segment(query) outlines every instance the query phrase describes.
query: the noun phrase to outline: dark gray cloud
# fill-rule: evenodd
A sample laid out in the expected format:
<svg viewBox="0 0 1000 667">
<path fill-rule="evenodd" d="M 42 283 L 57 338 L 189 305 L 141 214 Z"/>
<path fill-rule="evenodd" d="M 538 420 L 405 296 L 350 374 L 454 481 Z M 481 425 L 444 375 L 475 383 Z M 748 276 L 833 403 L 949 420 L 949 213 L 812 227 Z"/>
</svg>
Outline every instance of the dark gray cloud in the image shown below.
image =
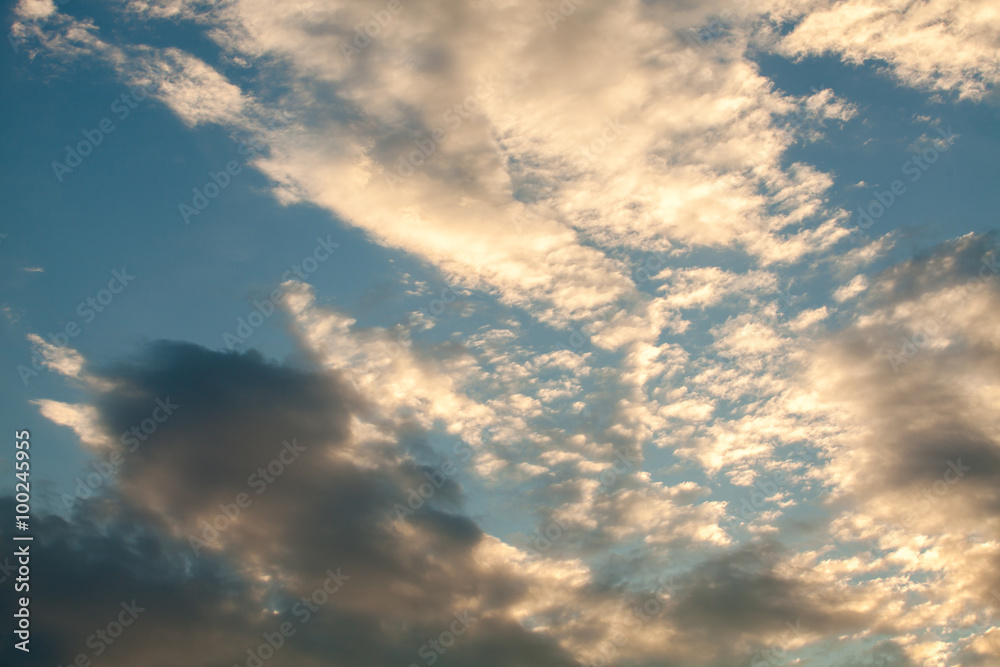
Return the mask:
<svg viewBox="0 0 1000 667">
<path fill-rule="evenodd" d="M 864 629 L 871 621 L 869 614 L 836 612 L 846 598 L 844 593 L 833 595 L 780 567 L 788 553 L 778 543 L 761 541 L 751 543 L 704 561 L 676 581 L 678 591 L 663 617 L 683 632 L 687 644 L 700 647 L 711 664 L 730 664 L 749 661 L 754 652 L 768 649 L 773 643 L 766 638 L 778 636 L 793 640 L 819 634 L 842 633 Z M 700 664 L 700 660 L 693 660 L 688 664 Z"/>
<path fill-rule="evenodd" d="M 96 658 L 86 639 L 99 627 L 113 621 L 121 603 L 133 600 L 146 610 L 100 658 L 101 665 L 175 664 L 208 665 L 246 664 L 247 650 L 262 643 L 261 635 L 289 622 L 297 631 L 267 665 L 425 665 L 417 651 L 451 627 L 456 612 L 469 611 L 476 622 L 441 655 L 442 664 L 512 665 L 531 664 L 569 665 L 574 663 L 550 641 L 527 632 L 506 613 L 527 592 L 524 585 L 508 574 L 482 570 L 472 551 L 484 537 L 474 522 L 460 513 L 462 490 L 451 478 L 415 514 L 404 516 L 404 530 L 391 523 L 395 503 L 406 505 L 409 493 L 433 476 L 434 466 L 413 463 L 396 433 L 387 432 L 378 452 L 366 452 L 367 465 L 360 465 L 350 456 L 350 414 L 361 407 L 357 397 L 333 375 L 273 365 L 257 354 L 216 353 L 192 345 L 163 342 L 152 345 L 135 359 L 98 373 L 116 385 L 96 402 L 108 434 L 120 434 L 148 417 L 158 397 L 179 406 L 138 448 L 120 444 L 123 460 L 116 485 L 76 506 L 71 518 L 37 517 L 35 589 L 32 593 L 39 661 L 64 664 L 80 652 Z M 295 613 L 298 602 L 323 586 L 329 569 L 349 577 L 306 623 Z M 264 486 L 247 484 L 249 476 L 277 459 L 292 440 L 304 449 Z M 218 517 L 242 492 L 252 501 L 228 525 Z M 204 549 L 191 549 L 190 535 L 205 539 Z M 217 534 L 204 527 L 217 518 Z"/>
</svg>

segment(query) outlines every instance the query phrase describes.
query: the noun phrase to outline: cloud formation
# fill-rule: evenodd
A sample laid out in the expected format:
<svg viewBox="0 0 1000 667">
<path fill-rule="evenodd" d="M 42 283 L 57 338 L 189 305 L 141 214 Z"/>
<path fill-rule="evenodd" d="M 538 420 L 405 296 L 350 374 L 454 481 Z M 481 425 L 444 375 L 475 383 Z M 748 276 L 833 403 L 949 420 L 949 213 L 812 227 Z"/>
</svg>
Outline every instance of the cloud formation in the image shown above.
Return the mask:
<svg viewBox="0 0 1000 667">
<path fill-rule="evenodd" d="M 41 0 L 20 0 L 10 35 L 36 59 L 100 64 L 121 81 L 149 92 L 191 133 L 209 125 L 263 144 L 249 160 L 282 205 L 314 205 L 379 246 L 404 254 L 449 287 L 439 293 L 420 280 L 406 297 L 433 296 L 427 309 L 369 321 L 300 280 L 275 284 L 294 355 L 280 364 L 255 351 L 222 352 L 165 340 L 104 365 L 30 334 L 42 367 L 58 372 L 80 397 L 32 399 L 42 417 L 72 430 L 91 457 L 114 462 L 110 478 L 40 519 L 39 606 L 54 610 L 36 628 L 47 660 L 66 663 L 87 652 L 95 614 L 113 619 L 124 602 L 144 607 L 134 627 L 101 656 L 108 665 L 142 663 L 145 656 L 192 665 L 243 664 L 285 622 L 295 629 L 270 664 L 666 665 L 803 664 L 992 664 L 1000 655 L 990 613 L 1000 595 L 1000 457 L 997 439 L 996 241 L 991 234 L 966 234 L 904 260 L 892 255 L 897 235 L 849 244 L 850 215 L 836 200 L 838 174 L 803 157 L 803 149 L 863 120 L 864 106 L 827 88 L 798 96 L 778 88 L 754 58 L 763 54 L 799 59 L 833 53 L 848 63 L 885 63 L 887 81 L 967 102 L 985 101 L 996 91 L 998 13 L 984 2 L 726 2 L 463 2 L 147 0 L 115 5 L 112 31 Z M 193 30 L 211 49 L 141 40 L 143 23 Z"/>
</svg>

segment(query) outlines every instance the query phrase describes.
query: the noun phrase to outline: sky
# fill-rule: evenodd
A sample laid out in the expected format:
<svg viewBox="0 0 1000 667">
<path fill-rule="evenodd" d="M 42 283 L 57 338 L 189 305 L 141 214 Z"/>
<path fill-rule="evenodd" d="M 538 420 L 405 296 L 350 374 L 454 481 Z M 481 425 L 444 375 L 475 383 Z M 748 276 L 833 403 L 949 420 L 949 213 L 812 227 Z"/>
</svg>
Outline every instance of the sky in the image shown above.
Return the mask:
<svg viewBox="0 0 1000 667">
<path fill-rule="evenodd" d="M 1000 666 L 1000 369 L 997 157 L 1000 153 L 1000 7 L 995 0 L 285 0 L 9 0 L 2 5 L 0 137 L 0 372 L 3 664 L 40 666 L 467 667 L 921 667 Z"/>
</svg>

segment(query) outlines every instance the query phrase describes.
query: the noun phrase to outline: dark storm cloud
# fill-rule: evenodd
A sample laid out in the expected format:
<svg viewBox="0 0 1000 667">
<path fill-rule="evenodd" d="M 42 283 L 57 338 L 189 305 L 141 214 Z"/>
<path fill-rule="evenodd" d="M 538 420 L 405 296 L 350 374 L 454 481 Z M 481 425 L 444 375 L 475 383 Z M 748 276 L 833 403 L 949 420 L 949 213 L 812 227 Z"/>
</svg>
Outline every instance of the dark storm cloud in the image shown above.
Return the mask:
<svg viewBox="0 0 1000 667">
<path fill-rule="evenodd" d="M 364 443 L 367 465 L 359 465 L 349 452 L 351 413 L 362 408 L 356 396 L 333 376 L 269 364 L 260 355 L 211 352 L 193 345 L 162 342 L 150 346 L 141 356 L 100 373 L 115 386 L 96 401 L 106 430 L 116 437 L 149 416 L 157 398 L 180 406 L 139 446 L 118 445 L 123 458 L 115 486 L 77 506 L 70 522 L 56 517 L 38 518 L 38 590 L 33 592 L 39 635 L 54 661 L 69 661 L 86 650 L 86 638 L 124 601 L 134 600 L 147 610 L 102 659 L 100 664 L 246 665 L 246 649 L 260 645 L 262 635 L 289 621 L 297 631 L 267 665 L 426 665 L 418 650 L 450 629 L 456 613 L 469 612 L 475 620 L 441 659 L 446 664 L 509 665 L 532 664 L 573 665 L 551 641 L 524 631 L 505 611 L 526 594 L 526 586 L 507 573 L 481 570 L 472 552 L 484 537 L 476 524 L 461 513 L 462 493 L 456 481 L 447 478 L 424 505 L 394 525 L 395 507 L 406 506 L 411 491 L 431 482 L 436 467 L 409 460 L 397 434 L 386 429 L 381 444 Z M 346 575 L 342 587 L 306 623 L 295 612 L 298 601 L 323 587 L 330 571 Z M 285 461 L 269 483 L 258 470 L 277 460 Z M 304 449 L 293 458 L 287 443 Z M 239 494 L 245 494 L 250 504 L 238 507 Z"/>
</svg>

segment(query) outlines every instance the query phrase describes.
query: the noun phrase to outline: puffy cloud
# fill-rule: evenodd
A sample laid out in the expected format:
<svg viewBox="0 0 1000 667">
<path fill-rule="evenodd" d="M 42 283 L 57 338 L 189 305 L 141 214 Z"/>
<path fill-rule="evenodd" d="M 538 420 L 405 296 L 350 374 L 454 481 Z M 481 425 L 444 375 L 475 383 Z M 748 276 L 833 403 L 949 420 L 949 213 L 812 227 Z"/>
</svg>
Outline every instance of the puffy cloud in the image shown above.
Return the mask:
<svg viewBox="0 0 1000 667">
<path fill-rule="evenodd" d="M 846 62 L 885 61 L 901 82 L 910 86 L 955 92 L 960 98 L 981 99 L 1000 83 L 1000 11 L 992 0 L 933 0 L 926 2 L 903 0 L 887 3 L 859 0 L 838 1 L 821 0 L 817 2 L 788 3 L 777 14 L 798 19 L 794 29 L 777 43 L 780 51 L 792 56 L 839 54 Z"/>
</svg>

